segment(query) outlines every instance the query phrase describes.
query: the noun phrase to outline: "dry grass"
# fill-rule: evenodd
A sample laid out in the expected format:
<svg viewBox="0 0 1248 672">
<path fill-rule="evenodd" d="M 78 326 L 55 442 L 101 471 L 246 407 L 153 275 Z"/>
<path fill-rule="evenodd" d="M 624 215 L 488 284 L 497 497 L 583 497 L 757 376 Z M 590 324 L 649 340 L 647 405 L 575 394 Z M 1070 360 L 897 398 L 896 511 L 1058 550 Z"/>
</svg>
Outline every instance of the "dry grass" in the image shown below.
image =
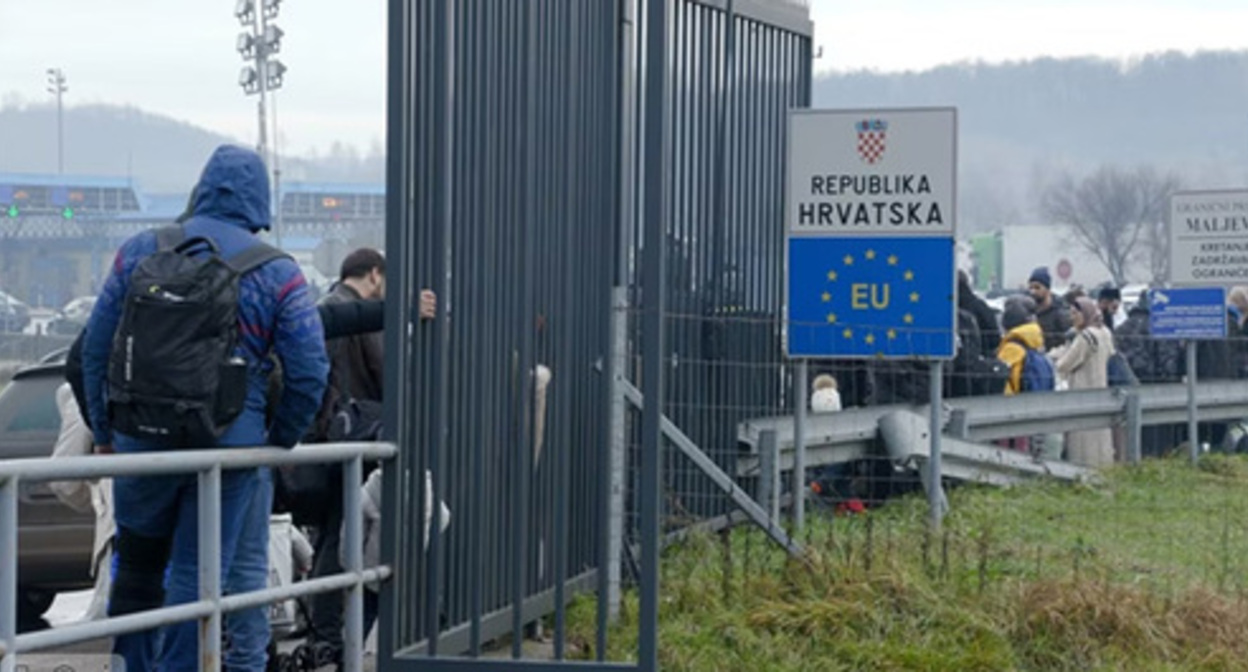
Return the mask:
<svg viewBox="0 0 1248 672">
<path fill-rule="evenodd" d="M 792 562 L 750 528 L 732 532 L 727 550 L 721 538 L 695 538 L 666 551 L 663 562 L 660 637 L 663 670 L 1248 670 L 1248 460 L 1213 456 L 1193 470 L 1178 459 L 1115 471 L 1097 489 L 1044 483 L 1007 491 L 966 487 L 951 494 L 953 510 L 939 539 L 926 537 L 924 503 L 918 499 L 904 499 L 860 517 L 821 517 L 800 535 L 806 543 L 806 562 Z M 628 594 L 620 623 L 611 630 L 609 658 L 630 659 L 636 647 L 636 597 Z M 590 655 L 594 638 L 593 599 L 584 599 L 573 606 L 570 635 Z"/>
</svg>

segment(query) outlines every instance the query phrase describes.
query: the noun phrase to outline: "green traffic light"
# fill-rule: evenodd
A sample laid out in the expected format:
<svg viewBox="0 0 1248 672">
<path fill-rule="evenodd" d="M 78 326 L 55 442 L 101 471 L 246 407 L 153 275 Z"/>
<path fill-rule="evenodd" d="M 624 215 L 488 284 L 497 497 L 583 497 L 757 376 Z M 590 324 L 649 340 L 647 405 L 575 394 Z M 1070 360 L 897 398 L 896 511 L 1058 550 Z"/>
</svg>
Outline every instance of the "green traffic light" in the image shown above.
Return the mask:
<svg viewBox="0 0 1248 672">
<path fill-rule="evenodd" d="M 15 218 L 19 215 L 19 211 L 16 205 L 11 205 L 7 211 L 7 215 L 11 218 Z"/>
<path fill-rule="evenodd" d="M 63 210 L 62 214 L 65 219 L 72 219 L 74 216 L 74 209 L 67 207 Z"/>
</svg>

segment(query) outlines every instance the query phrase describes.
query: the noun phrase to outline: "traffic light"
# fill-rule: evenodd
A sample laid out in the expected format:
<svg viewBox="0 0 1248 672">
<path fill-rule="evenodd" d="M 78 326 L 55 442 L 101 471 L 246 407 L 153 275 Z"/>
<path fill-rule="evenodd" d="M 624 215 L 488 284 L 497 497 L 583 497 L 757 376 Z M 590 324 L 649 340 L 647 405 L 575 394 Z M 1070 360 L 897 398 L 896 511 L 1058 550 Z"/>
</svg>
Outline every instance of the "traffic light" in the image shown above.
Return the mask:
<svg viewBox="0 0 1248 672">
<path fill-rule="evenodd" d="M 15 205 L 10 205 L 7 209 L 6 213 L 8 217 L 12 218 L 16 218 L 19 214 L 19 208 Z"/>
<path fill-rule="evenodd" d="M 62 211 L 62 215 L 64 219 L 68 220 L 72 219 L 75 215 L 73 208 L 69 207 L 65 207 Z"/>
</svg>

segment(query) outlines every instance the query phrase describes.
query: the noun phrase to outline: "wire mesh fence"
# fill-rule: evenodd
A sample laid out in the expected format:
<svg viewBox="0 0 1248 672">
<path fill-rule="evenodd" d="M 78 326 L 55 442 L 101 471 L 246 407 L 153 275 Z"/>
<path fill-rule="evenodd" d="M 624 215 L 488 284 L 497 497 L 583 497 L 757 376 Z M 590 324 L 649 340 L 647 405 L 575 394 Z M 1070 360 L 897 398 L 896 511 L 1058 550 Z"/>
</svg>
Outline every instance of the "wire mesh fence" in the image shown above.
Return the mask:
<svg viewBox="0 0 1248 672">
<path fill-rule="evenodd" d="M 1055 391 L 1018 391 L 1011 416 L 986 420 L 974 415 L 981 399 L 1004 399 L 1010 376 L 1023 373 L 998 359 L 998 345 L 978 363 L 956 359 L 944 369 L 945 434 L 990 451 L 986 462 L 1011 454 L 1037 465 L 1081 462 L 1068 448 L 1091 441 L 1108 456 L 1108 464 L 1092 463 L 1077 479 L 1022 473 L 1007 483 L 993 476 L 947 475 L 943 483 L 950 509 L 938 531 L 930 527 L 920 460 L 900 460 L 876 422 L 888 412 L 923 412 L 930 396 L 927 362 L 868 360 L 811 362 L 807 390 L 794 389 L 795 365 L 781 355 L 783 328 L 777 317 L 759 313 L 709 316 L 668 315 L 671 351 L 665 360 L 666 414 L 672 427 L 664 449 L 662 490 L 665 539 L 662 624 L 663 664 L 674 669 L 788 669 L 782 661 L 726 656 L 741 633 L 723 629 L 725 622 L 741 615 L 757 637 L 770 633 L 799 634 L 820 625 L 826 637 L 883 637 L 908 624 L 921 639 L 944 627 L 918 621 L 939 616 L 944 605 L 962 605 L 986 619 L 983 627 L 1038 669 L 1072 660 L 1109 660 L 1103 649 L 1147 630 L 1147 642 L 1130 645 L 1182 668 L 1201 651 L 1219 661 L 1239 648 L 1192 634 L 1207 619 L 1243 617 L 1244 607 L 1248 459 L 1241 455 L 1244 424 L 1220 405 L 1200 427 L 1199 462 L 1191 464 L 1182 405 L 1149 406 L 1139 429 L 1144 462 L 1127 465 L 1128 397 L 1141 392 L 1134 383 L 1115 390 L 1106 380 L 1099 391 L 1114 410 L 1088 409 L 1042 422 L 1022 423 L 1049 407 L 1089 398 L 1087 389 L 1071 389 L 1073 372 L 1057 366 L 1077 333 L 1060 334 L 1061 345 L 1044 354 L 1054 367 Z M 1114 349 L 1133 355 L 1141 385 L 1178 387 L 1187 377 L 1178 343 L 1131 335 L 1114 339 Z M 793 555 L 745 514 L 728 491 L 677 445 L 677 434 L 693 442 L 750 497 L 776 518 L 802 550 Z M 1231 338 L 1198 344 L 1200 381 L 1239 380 L 1237 360 L 1245 341 Z M 878 607 L 882 588 L 922 592 L 911 613 L 865 618 L 859 632 L 827 614 L 834 607 L 856 615 Z M 792 424 L 798 403 L 808 405 L 808 471 L 796 482 L 792 476 L 792 436 L 758 429 Z M 798 487 L 807 499 L 807 525 L 794 529 L 787 516 Z M 1041 640 L 1062 636 L 1081 643 L 1083 653 L 1046 649 Z M 1219 404 L 1248 404 L 1248 388 L 1232 385 Z M 629 435 L 630 494 L 636 487 L 638 441 Z M 613 638 L 609 656 L 628 660 L 629 651 Z M 810 669 L 813 654 L 808 650 L 792 669 Z M 959 427 L 959 413 L 971 409 L 972 426 Z M 636 520 L 630 518 L 630 549 L 636 543 Z M 632 409 L 630 432 L 640 419 Z"/>
</svg>

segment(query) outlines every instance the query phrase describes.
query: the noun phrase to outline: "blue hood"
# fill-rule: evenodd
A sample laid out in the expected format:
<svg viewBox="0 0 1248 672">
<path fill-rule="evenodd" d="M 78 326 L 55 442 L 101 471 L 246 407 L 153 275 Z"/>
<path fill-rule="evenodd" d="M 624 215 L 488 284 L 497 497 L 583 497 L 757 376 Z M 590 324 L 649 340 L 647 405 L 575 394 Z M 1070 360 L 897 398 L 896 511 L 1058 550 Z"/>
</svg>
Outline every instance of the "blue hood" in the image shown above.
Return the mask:
<svg viewBox="0 0 1248 672">
<path fill-rule="evenodd" d="M 266 167 L 258 154 L 246 148 L 224 145 L 217 149 L 207 163 L 195 190 L 193 212 L 194 217 L 206 217 L 230 223 L 253 232 L 270 229 L 270 190 Z"/>
</svg>

